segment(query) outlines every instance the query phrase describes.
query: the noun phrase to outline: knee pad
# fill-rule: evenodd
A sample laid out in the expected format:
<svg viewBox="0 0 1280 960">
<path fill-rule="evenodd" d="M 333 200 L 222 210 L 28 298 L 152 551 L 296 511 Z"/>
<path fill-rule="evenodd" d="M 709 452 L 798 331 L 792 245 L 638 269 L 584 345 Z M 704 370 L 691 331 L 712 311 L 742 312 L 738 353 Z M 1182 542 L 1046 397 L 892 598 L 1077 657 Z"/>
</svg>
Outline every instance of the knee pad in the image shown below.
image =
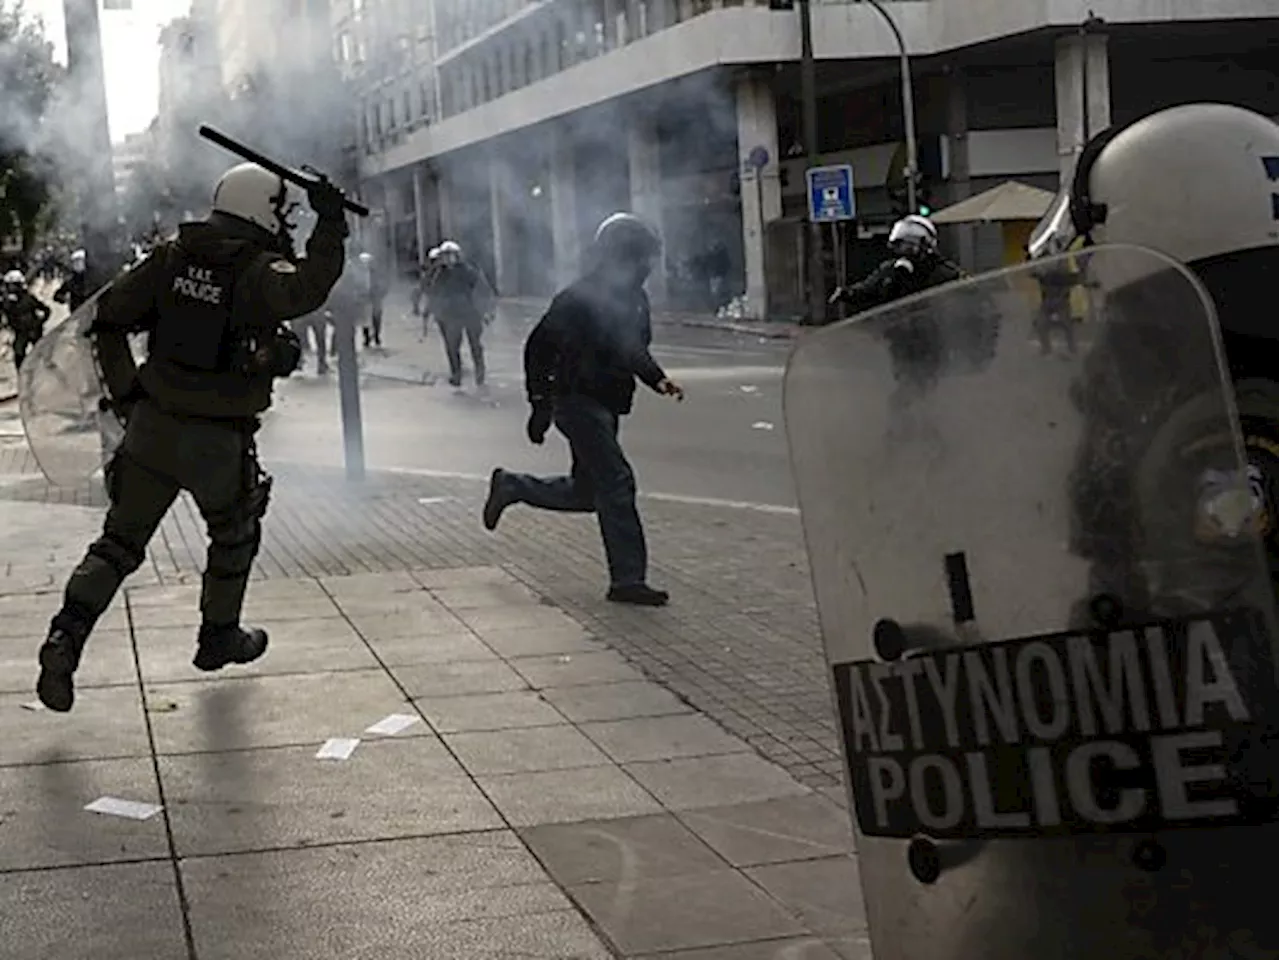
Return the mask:
<svg viewBox="0 0 1280 960">
<path fill-rule="evenodd" d="M 122 541 L 108 533 L 90 545 L 88 553 L 92 556 L 103 561 L 114 570 L 122 581 L 140 567 L 145 559 L 145 548 L 138 548 Z"/>
</svg>

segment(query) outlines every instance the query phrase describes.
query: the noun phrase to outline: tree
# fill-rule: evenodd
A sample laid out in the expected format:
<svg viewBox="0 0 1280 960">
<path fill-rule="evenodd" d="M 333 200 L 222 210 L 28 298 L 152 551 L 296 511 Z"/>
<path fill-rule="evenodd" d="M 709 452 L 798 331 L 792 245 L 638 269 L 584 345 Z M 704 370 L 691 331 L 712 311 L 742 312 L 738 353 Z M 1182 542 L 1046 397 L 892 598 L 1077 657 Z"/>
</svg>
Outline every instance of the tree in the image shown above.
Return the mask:
<svg viewBox="0 0 1280 960">
<path fill-rule="evenodd" d="M 33 245 L 53 196 L 54 171 L 52 165 L 38 150 L 52 94 L 63 73 L 53 58 L 53 47 L 45 38 L 42 22 L 27 16 L 21 2 L 12 5 L 0 0 L 0 240 L 17 239 L 25 252 Z"/>
</svg>

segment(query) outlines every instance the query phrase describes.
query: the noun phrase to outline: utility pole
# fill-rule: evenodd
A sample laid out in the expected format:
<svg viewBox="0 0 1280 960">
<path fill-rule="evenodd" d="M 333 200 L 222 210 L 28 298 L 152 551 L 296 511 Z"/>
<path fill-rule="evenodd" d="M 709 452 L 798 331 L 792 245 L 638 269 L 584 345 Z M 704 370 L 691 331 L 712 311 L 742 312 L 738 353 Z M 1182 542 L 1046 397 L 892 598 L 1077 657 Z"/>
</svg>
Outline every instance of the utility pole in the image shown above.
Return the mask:
<svg viewBox="0 0 1280 960">
<path fill-rule="evenodd" d="M 892 17 L 878 0 L 864 0 L 873 7 L 890 28 L 898 47 L 900 63 L 902 108 L 907 157 L 905 174 L 908 205 L 911 213 L 918 213 L 917 181 L 919 172 L 912 76 L 909 55 L 901 32 Z"/>
<path fill-rule="evenodd" d="M 86 260 L 87 289 L 94 292 L 114 277 L 119 267 L 118 209 L 112 166 L 112 152 L 103 66 L 98 0 L 63 0 L 67 39 L 68 79 L 77 99 L 85 108 L 86 121 L 82 138 L 75 146 L 75 154 L 83 165 L 82 176 L 76 187 Z"/>
<path fill-rule="evenodd" d="M 799 0 L 801 44 L 801 79 L 802 123 L 807 170 L 818 166 L 816 65 L 813 48 L 811 6 L 810 0 Z M 808 278 L 807 297 L 810 324 L 822 324 L 826 314 L 825 272 L 823 268 L 823 244 L 820 224 L 809 219 L 805 246 Z"/>
</svg>

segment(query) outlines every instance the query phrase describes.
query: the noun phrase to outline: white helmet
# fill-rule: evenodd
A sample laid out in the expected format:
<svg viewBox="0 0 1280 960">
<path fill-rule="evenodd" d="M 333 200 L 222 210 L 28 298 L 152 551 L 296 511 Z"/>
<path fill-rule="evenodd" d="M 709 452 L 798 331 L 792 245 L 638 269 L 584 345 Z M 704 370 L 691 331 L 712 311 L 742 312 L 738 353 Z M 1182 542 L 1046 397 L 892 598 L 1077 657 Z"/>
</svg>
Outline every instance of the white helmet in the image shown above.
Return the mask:
<svg viewBox="0 0 1280 960">
<path fill-rule="evenodd" d="M 25 286 L 25 278 L 23 273 L 17 269 L 11 269 L 3 275 L 3 283 L 10 285 L 20 285 Z"/>
<path fill-rule="evenodd" d="M 372 263 L 373 257 L 369 252 L 361 252 L 358 256 L 359 261 L 364 264 Z"/>
<path fill-rule="evenodd" d="M 938 235 L 935 225 L 927 217 L 917 214 L 911 214 L 897 221 L 892 227 L 888 240 L 889 248 L 914 248 L 919 252 L 936 252 L 938 245 Z"/>
<path fill-rule="evenodd" d="M 287 234 L 292 227 L 289 217 L 300 204 L 296 194 L 283 179 L 252 163 L 242 163 L 228 170 L 219 180 L 214 191 L 212 209 L 255 224 L 275 235 Z"/>
<path fill-rule="evenodd" d="M 1184 263 L 1277 244 L 1276 193 L 1277 124 L 1268 118 L 1232 105 L 1201 103 L 1163 109 L 1127 126 L 1100 132 L 1084 147 L 1073 176 L 1032 235 L 1028 250 L 1032 259 L 1064 252 L 1078 237 L 1097 243 L 1131 244 L 1156 249 Z"/>
<path fill-rule="evenodd" d="M 70 265 L 74 268 L 84 267 L 86 256 L 84 249 L 77 249 L 72 251 L 69 257 Z"/>
<path fill-rule="evenodd" d="M 441 243 L 437 249 L 439 255 L 449 255 L 462 256 L 462 249 L 459 244 L 452 240 L 446 240 Z"/>
<path fill-rule="evenodd" d="M 428 253 L 428 260 L 431 261 L 437 260 L 441 252 L 439 246 L 435 246 L 430 249 Z"/>
</svg>

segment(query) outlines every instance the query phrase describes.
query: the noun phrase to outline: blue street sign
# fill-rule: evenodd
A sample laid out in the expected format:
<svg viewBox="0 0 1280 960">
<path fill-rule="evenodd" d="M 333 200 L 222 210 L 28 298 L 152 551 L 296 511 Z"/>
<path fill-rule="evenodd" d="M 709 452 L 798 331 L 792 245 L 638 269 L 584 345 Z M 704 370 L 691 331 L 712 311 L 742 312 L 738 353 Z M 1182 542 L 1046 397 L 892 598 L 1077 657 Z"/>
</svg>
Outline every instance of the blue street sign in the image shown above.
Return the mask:
<svg viewBox="0 0 1280 960">
<path fill-rule="evenodd" d="M 816 222 L 834 222 L 854 219 L 856 214 L 852 166 L 846 164 L 807 169 L 806 174 L 808 190 L 810 220 Z"/>
</svg>

